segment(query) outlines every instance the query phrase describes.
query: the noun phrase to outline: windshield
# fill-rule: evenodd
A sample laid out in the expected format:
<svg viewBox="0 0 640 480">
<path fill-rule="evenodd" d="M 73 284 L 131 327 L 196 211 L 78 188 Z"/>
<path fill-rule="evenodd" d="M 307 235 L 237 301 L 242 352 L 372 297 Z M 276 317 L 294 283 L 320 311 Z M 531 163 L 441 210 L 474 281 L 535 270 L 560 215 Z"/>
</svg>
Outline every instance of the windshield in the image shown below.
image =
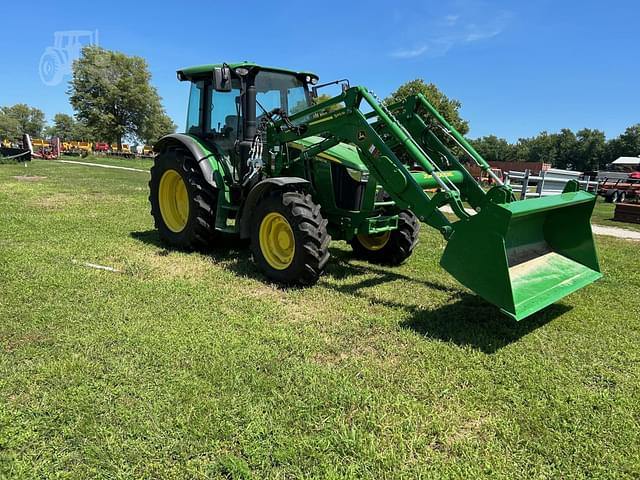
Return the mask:
<svg viewBox="0 0 640 480">
<path fill-rule="evenodd" d="M 268 112 L 276 108 L 282 108 L 290 115 L 309 107 L 311 105 L 309 93 L 304 83 L 294 75 L 278 72 L 262 71 L 257 74 L 255 82 L 257 92 L 256 97 L 258 104 L 257 108 L 258 117 L 263 113 L 261 107 Z"/>
</svg>

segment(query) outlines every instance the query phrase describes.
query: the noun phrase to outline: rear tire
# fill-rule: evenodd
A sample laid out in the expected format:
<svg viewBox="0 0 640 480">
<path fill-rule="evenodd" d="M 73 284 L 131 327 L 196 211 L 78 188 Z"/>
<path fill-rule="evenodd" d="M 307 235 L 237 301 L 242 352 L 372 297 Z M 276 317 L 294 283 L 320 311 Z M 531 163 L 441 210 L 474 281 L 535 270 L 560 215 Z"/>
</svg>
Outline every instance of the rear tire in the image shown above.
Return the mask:
<svg viewBox="0 0 640 480">
<path fill-rule="evenodd" d="M 206 182 L 199 167 L 189 152 L 183 149 L 168 149 L 156 156 L 151 172 L 151 178 L 149 182 L 151 211 L 155 226 L 159 232 L 160 239 L 167 244 L 184 249 L 205 249 L 210 247 L 216 236 L 215 227 L 215 219 L 217 191 Z"/>
<path fill-rule="evenodd" d="M 626 200 L 626 192 L 623 191 L 619 193 L 618 199 L 618 203 L 624 203 Z"/>
<path fill-rule="evenodd" d="M 327 222 L 320 213 L 320 206 L 314 203 L 310 195 L 298 192 L 285 192 L 275 191 L 263 198 L 258 204 L 252 217 L 251 248 L 256 265 L 268 277 L 282 284 L 297 285 L 311 285 L 317 282 L 329 258 L 329 245 L 331 238 L 327 232 Z"/>
<path fill-rule="evenodd" d="M 405 210 L 399 213 L 398 226 L 396 230 L 390 231 L 378 236 L 370 236 L 356 235 L 350 242 L 355 256 L 373 263 L 397 266 L 404 262 L 413 252 L 418 242 L 418 238 L 420 227 L 420 223 L 416 216 L 409 210 Z"/>
</svg>

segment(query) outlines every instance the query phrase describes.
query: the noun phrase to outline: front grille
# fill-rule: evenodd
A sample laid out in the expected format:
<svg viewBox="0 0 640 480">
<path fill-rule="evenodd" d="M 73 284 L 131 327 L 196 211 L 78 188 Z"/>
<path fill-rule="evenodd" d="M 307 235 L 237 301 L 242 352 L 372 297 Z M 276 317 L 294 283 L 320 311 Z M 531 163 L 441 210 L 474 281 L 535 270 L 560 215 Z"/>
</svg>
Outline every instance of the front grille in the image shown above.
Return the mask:
<svg viewBox="0 0 640 480">
<path fill-rule="evenodd" d="M 336 163 L 331 163 L 331 173 L 336 206 L 342 209 L 354 211 L 360 211 L 367 182 L 358 182 L 351 177 L 344 166 Z"/>
</svg>

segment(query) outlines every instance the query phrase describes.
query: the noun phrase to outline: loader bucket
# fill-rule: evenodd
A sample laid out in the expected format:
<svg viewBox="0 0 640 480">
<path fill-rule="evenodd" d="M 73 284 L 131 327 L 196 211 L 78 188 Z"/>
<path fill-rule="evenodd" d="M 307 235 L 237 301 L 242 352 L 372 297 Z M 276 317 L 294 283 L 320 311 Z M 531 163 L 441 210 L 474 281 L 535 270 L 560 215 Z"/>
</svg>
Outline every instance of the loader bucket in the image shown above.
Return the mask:
<svg viewBox="0 0 640 480">
<path fill-rule="evenodd" d="M 441 260 L 441 266 L 464 285 L 514 319 L 521 320 L 575 291 L 597 280 L 601 275 L 590 224 L 590 219 L 596 200 L 596 196 L 582 191 L 503 204 L 489 204 L 478 214 L 454 224 L 454 230 Z"/>
</svg>

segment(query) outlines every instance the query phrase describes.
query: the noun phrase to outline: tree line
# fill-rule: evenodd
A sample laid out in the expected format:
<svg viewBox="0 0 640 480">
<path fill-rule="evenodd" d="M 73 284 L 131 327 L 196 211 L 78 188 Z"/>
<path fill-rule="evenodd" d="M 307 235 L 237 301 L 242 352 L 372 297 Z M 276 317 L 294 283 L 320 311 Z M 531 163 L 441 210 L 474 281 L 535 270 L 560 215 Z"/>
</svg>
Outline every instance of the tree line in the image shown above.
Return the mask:
<svg viewBox="0 0 640 480">
<path fill-rule="evenodd" d="M 563 129 L 558 133 L 549 133 L 545 131 L 533 137 L 520 139 L 513 144 L 505 139 L 492 135 L 470 140 L 474 148 L 488 161 L 546 162 L 557 168 L 585 171 L 598 170 L 622 156 L 640 156 L 640 123 L 628 128 L 618 137 L 607 140 L 603 131 L 585 128 L 574 133 L 571 129 Z M 392 104 L 400 101 L 413 94 L 422 93 L 444 117 L 447 121 L 463 135 L 469 133 L 469 123 L 460 116 L 461 102 L 447 97 L 434 84 L 425 82 L 420 78 L 404 84 L 384 100 L 386 104 Z"/>
<path fill-rule="evenodd" d="M 610 163 L 622 156 L 637 157 L 640 153 L 640 123 L 626 129 L 624 133 L 615 138 L 607 140 L 604 133 L 596 129 L 584 129 L 574 132 L 570 129 L 563 129 L 558 133 L 549 133 L 545 131 L 533 137 L 519 139 L 515 144 L 494 135 L 487 136 L 470 141 L 476 150 L 488 161 L 510 161 L 541 162 L 550 163 L 553 167 L 583 171 L 602 170 Z"/>
<path fill-rule="evenodd" d="M 64 140 L 105 141 L 121 145 L 124 139 L 151 144 L 164 135 L 175 132 L 176 126 L 166 113 L 161 103 L 161 98 L 151 83 L 151 76 L 147 63 L 142 57 L 130 56 L 96 46 L 87 46 L 82 49 L 80 57 L 74 61 L 72 70 L 73 74 L 68 90 L 69 100 L 75 115 L 60 113 L 54 115 L 51 125 L 47 125 L 44 114 L 40 109 L 24 104 L 0 107 L 0 139 L 15 139 L 26 133 L 33 137 L 59 137 Z"/>
</svg>

